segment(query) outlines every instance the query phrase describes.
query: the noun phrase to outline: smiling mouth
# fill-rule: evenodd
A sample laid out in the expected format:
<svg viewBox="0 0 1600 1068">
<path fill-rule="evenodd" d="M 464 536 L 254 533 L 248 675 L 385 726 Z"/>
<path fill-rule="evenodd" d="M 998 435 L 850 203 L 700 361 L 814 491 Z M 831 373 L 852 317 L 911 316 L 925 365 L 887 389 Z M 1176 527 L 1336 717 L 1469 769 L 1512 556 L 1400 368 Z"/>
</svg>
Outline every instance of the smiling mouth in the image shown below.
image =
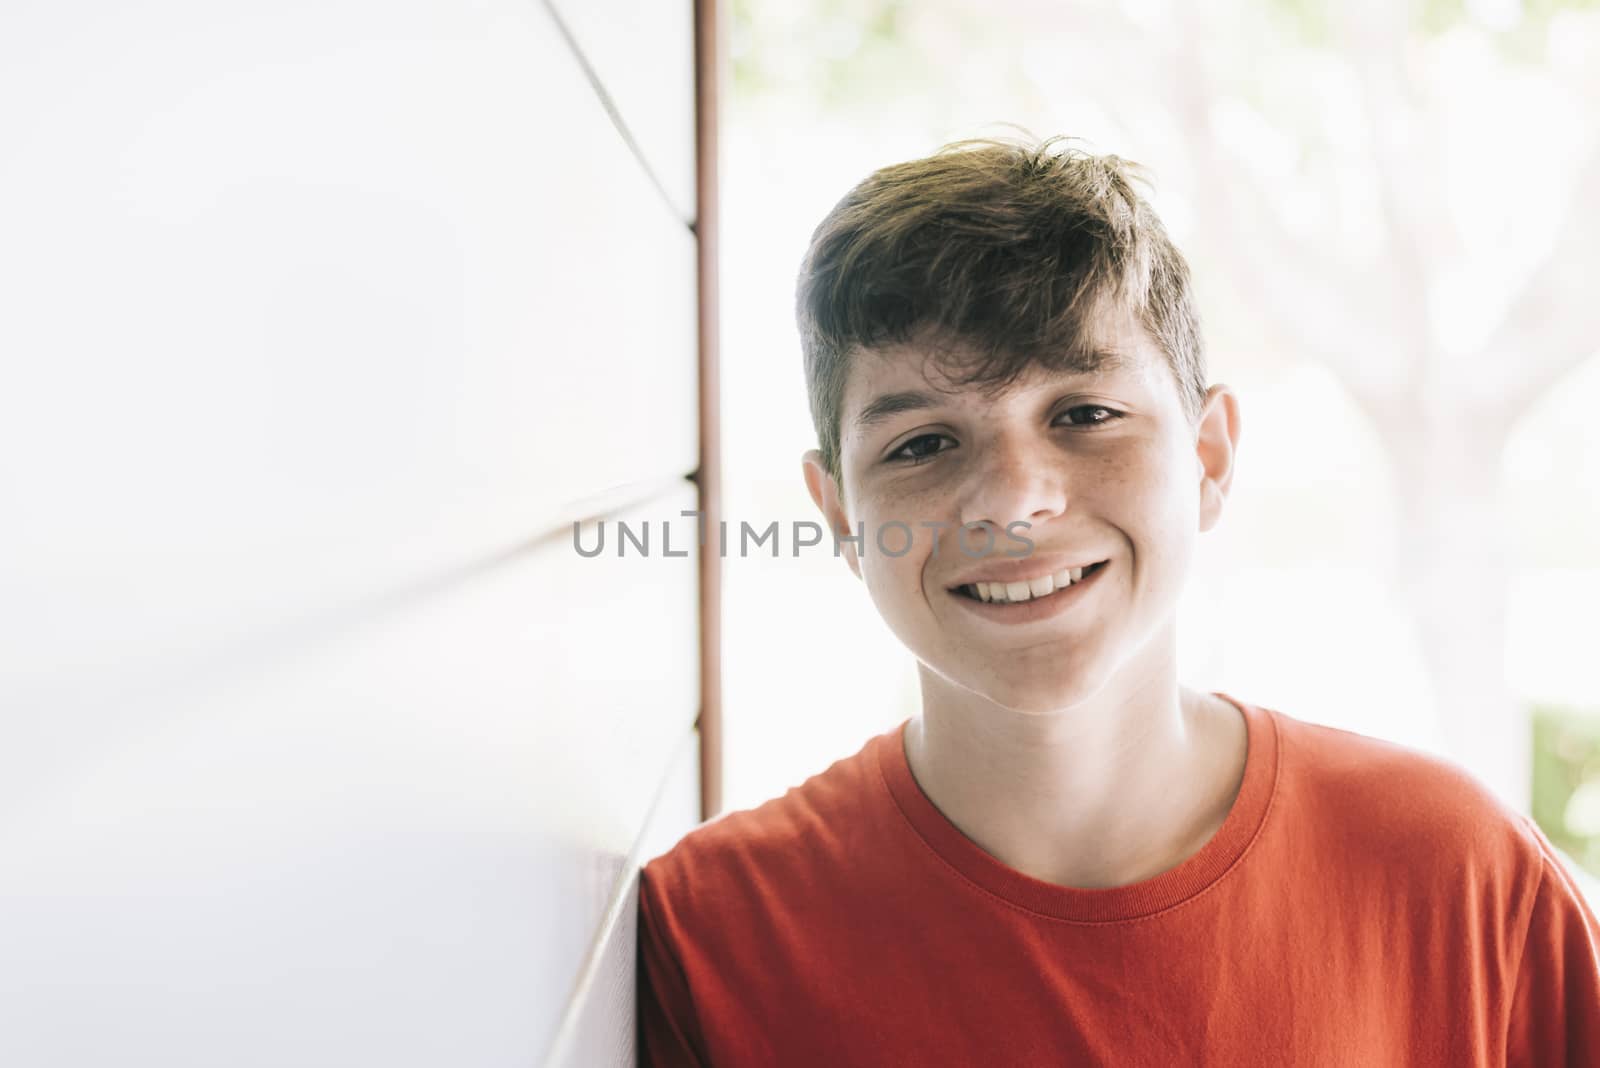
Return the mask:
<svg viewBox="0 0 1600 1068">
<path fill-rule="evenodd" d="M 1083 568 L 1064 569 L 1054 574 L 1017 582 L 985 582 L 971 583 L 953 588 L 952 593 L 985 603 L 1018 604 L 1050 597 L 1087 579 L 1102 569 L 1109 561 L 1101 561 Z"/>
</svg>

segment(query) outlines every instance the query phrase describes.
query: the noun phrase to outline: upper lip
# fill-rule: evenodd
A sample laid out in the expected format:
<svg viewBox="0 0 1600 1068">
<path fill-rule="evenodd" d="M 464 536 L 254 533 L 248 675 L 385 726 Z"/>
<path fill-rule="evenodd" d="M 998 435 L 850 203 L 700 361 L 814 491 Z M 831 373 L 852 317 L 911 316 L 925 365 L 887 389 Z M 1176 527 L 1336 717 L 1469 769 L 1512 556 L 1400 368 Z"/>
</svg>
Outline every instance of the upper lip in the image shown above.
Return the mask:
<svg viewBox="0 0 1600 1068">
<path fill-rule="evenodd" d="M 951 590 L 964 586 L 981 582 L 1018 582 L 1058 573 L 1066 568 L 1079 567 L 1086 568 L 1109 558 L 1083 553 L 1058 553 L 1048 554 L 1035 552 L 1025 557 L 984 561 L 948 585 Z"/>
</svg>

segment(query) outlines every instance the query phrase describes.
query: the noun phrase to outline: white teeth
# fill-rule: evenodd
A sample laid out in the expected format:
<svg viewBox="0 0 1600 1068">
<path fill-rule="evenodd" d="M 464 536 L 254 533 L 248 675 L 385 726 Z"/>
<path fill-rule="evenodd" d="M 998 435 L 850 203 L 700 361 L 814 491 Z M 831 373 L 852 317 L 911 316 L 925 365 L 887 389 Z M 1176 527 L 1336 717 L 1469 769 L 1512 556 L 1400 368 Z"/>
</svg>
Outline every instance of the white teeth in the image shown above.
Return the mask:
<svg viewBox="0 0 1600 1068">
<path fill-rule="evenodd" d="M 1086 568 L 1082 567 L 1065 568 L 1058 572 L 1023 581 L 1011 582 L 979 582 L 968 584 L 964 589 L 972 596 L 987 603 L 1018 603 L 1045 596 L 1082 580 Z"/>
</svg>

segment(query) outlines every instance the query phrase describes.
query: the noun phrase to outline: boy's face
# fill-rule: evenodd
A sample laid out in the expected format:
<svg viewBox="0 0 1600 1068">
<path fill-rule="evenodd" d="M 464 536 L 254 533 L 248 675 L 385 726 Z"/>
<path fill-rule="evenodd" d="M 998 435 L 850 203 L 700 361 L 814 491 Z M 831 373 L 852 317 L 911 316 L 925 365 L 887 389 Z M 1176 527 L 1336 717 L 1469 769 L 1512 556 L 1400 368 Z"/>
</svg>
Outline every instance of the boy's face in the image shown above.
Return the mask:
<svg viewBox="0 0 1600 1068">
<path fill-rule="evenodd" d="M 1211 386 L 1198 427 L 1185 418 L 1172 372 L 1152 339 L 1130 316 L 1112 313 L 1094 335 L 1095 348 L 1121 358 L 1094 376 L 1031 368 L 1003 393 L 986 395 L 979 387 L 952 388 L 927 350 L 911 344 L 861 353 L 850 369 L 841 411 L 841 492 L 814 449 L 804 458 L 807 487 L 833 529 L 867 534 L 862 544 L 844 543 L 843 553 L 889 626 L 927 668 L 957 686 L 1020 712 L 1046 712 L 1078 703 L 1119 679 L 1131 686 L 1173 670 L 1171 628 L 1198 534 L 1216 524 L 1228 489 L 1239 424 L 1236 399 L 1226 385 Z M 1065 569 L 1098 564 L 1080 583 L 1054 589 Z"/>
</svg>

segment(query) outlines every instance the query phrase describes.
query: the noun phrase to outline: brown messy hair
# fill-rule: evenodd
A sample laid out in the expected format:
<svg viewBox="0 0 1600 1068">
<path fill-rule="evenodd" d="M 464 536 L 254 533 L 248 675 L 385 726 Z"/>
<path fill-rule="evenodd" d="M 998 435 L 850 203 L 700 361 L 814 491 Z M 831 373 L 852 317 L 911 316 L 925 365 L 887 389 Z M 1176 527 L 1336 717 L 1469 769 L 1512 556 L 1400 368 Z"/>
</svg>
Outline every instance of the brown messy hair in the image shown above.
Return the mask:
<svg viewBox="0 0 1600 1068">
<path fill-rule="evenodd" d="M 1055 136 L 1042 142 L 985 138 L 954 142 L 928 157 L 880 168 L 850 190 L 815 229 L 799 274 L 796 307 L 811 409 L 824 463 L 840 481 L 841 404 L 851 356 L 857 349 L 933 340 L 951 384 L 1001 389 L 1035 364 L 1053 371 L 1094 372 L 1104 364 L 1089 334 L 1110 300 L 1134 314 L 1167 357 L 1186 415 L 1197 423 L 1206 393 L 1205 361 L 1188 268 L 1154 212 L 1132 185 L 1143 177 L 1137 165 L 1115 156 L 1087 154 Z M 976 356 L 952 360 L 948 341 L 962 341 Z"/>
</svg>

